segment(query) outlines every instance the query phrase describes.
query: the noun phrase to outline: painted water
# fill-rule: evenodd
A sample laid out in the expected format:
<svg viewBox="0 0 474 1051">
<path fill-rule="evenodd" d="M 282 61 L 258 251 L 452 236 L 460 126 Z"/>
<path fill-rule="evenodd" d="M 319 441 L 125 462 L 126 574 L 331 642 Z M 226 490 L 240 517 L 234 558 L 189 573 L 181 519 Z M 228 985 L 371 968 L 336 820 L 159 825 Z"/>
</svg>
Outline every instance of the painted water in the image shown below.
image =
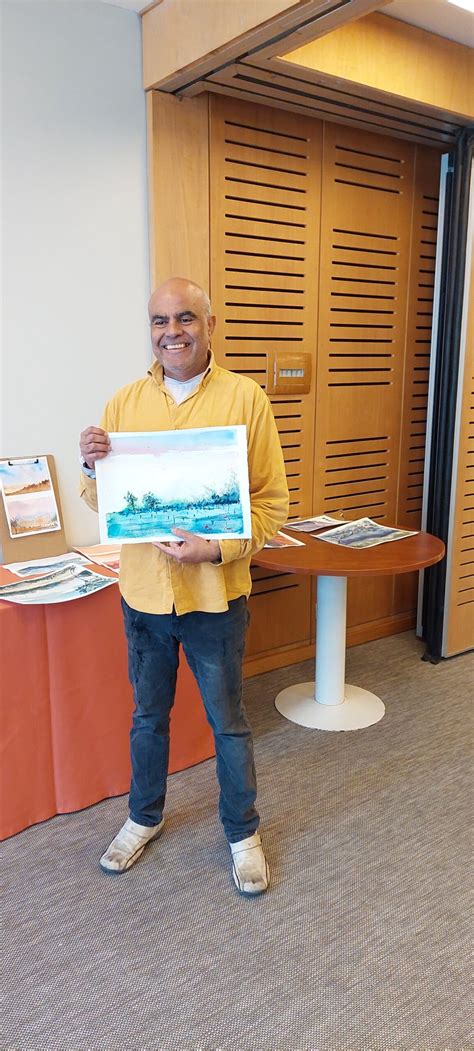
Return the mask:
<svg viewBox="0 0 474 1051">
<path fill-rule="evenodd" d="M 215 535 L 238 535 L 243 536 L 244 530 L 242 507 L 239 501 L 218 507 L 193 505 L 187 508 L 168 508 L 161 510 L 132 510 L 128 507 L 120 512 L 113 512 L 106 515 L 108 538 L 119 540 L 149 538 L 158 539 L 169 535 L 172 528 L 180 528 L 211 538 Z"/>
</svg>

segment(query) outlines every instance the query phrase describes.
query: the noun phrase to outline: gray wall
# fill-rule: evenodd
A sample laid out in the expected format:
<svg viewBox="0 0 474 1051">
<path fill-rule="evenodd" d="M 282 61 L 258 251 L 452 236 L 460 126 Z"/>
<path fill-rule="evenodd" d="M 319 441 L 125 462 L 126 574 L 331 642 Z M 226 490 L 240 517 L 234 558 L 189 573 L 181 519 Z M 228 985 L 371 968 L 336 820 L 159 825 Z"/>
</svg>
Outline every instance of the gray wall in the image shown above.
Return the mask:
<svg viewBox="0 0 474 1051">
<path fill-rule="evenodd" d="M 137 14 L 108 4 L 54 0 L 5 0 L 0 5 L 2 48 L 2 268 L 1 421 L 0 456 L 21 456 L 47 452 L 55 455 L 67 538 L 70 545 L 98 540 L 96 516 L 78 500 L 78 433 L 86 424 L 98 422 L 104 401 L 121 385 L 144 373 L 151 358 L 145 308 L 149 292 L 146 185 L 146 141 L 145 96 L 142 90 L 140 20 Z"/>
</svg>

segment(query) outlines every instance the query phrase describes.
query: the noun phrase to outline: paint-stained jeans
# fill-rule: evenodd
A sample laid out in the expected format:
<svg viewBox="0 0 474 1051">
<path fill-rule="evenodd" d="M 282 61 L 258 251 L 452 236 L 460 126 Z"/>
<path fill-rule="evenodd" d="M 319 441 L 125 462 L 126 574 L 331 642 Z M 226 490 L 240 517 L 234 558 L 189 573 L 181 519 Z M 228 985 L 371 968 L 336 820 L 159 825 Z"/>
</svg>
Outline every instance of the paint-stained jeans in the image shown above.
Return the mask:
<svg viewBox="0 0 474 1051">
<path fill-rule="evenodd" d="M 134 693 L 135 705 L 131 735 L 132 776 L 129 803 L 131 818 L 139 824 L 152 827 L 161 820 L 165 799 L 169 752 L 169 719 L 175 693 L 180 643 L 198 684 L 215 741 L 217 774 L 220 788 L 219 813 L 227 839 L 236 842 L 252 834 L 258 827 L 259 817 L 255 807 L 256 781 L 252 737 L 242 700 L 242 661 L 248 617 L 246 598 L 242 597 L 229 603 L 228 611 L 221 613 L 194 612 L 179 616 L 175 613 L 160 615 L 138 612 L 122 601 L 129 656 L 129 674 Z"/>
</svg>

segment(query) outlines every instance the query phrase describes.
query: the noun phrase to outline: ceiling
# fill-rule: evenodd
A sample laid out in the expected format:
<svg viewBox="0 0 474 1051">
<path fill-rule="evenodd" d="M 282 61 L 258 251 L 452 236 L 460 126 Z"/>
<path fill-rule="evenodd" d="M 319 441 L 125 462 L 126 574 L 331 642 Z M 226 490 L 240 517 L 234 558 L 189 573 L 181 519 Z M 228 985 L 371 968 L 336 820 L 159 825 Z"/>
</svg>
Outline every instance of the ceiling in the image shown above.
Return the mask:
<svg viewBox="0 0 474 1051">
<path fill-rule="evenodd" d="M 474 15 L 445 0 L 392 0 L 383 9 L 383 13 L 441 36 L 469 46 L 474 48 Z"/>
<path fill-rule="evenodd" d="M 150 7 L 150 0 L 145 1 L 143 0 L 99 0 L 99 2 L 107 3 L 110 5 L 125 8 L 139 13 L 149 7 Z"/>
<path fill-rule="evenodd" d="M 446 38 L 474 47 L 474 16 L 467 11 L 457 7 L 445 0 L 392 0 L 387 5 L 381 5 L 380 9 L 383 13 Z M 138 13 L 150 7 L 151 0 L 100 0 L 100 2 L 107 3 L 134 11 Z"/>
</svg>

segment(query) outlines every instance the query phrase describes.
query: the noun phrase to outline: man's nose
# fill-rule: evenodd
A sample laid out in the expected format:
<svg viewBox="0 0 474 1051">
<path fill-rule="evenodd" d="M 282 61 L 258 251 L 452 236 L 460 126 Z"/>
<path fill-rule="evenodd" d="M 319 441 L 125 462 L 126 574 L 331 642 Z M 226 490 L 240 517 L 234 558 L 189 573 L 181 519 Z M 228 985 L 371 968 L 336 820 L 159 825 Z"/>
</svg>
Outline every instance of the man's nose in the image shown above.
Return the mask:
<svg viewBox="0 0 474 1051">
<path fill-rule="evenodd" d="M 170 318 L 166 326 L 166 337 L 174 337 L 177 335 L 182 333 L 182 326 L 180 321 L 174 318 Z"/>
</svg>

